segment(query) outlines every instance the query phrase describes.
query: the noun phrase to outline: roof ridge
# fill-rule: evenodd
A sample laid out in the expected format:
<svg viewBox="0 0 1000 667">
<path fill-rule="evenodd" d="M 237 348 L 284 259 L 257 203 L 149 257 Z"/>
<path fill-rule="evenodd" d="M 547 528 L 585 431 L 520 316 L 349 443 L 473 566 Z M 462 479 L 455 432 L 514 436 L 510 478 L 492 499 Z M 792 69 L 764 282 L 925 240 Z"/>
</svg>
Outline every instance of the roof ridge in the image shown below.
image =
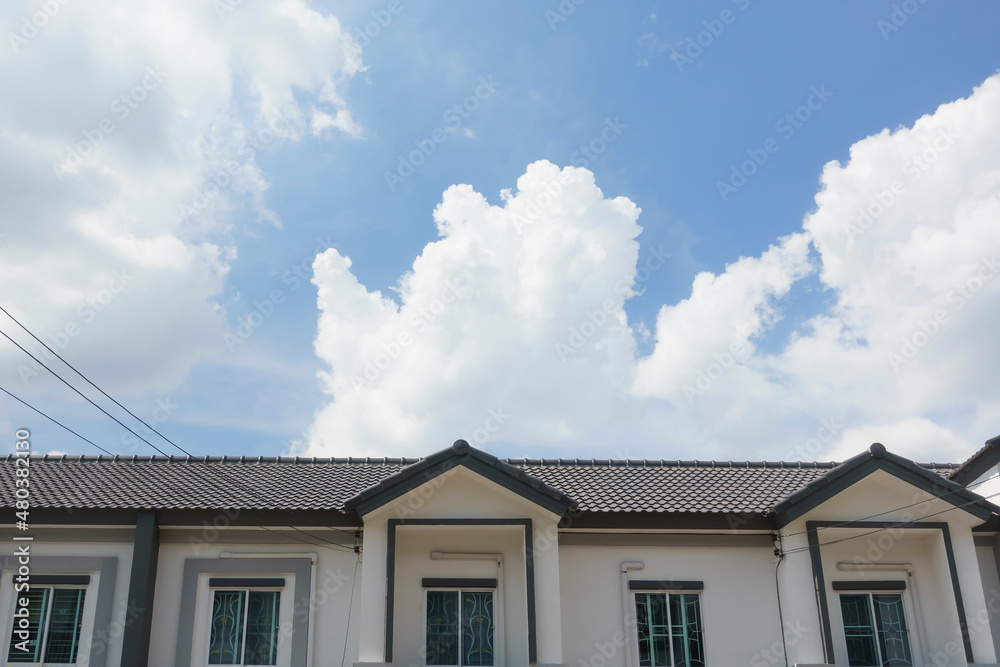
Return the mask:
<svg viewBox="0 0 1000 667">
<path fill-rule="evenodd" d="M 50 463 L 73 463 L 90 462 L 113 463 L 193 463 L 320 465 L 328 464 L 359 466 L 400 465 L 406 466 L 422 461 L 426 457 L 306 457 L 287 455 L 267 456 L 207 455 L 193 456 L 171 455 L 73 455 L 61 453 L 57 454 L 32 454 L 29 458 Z M 835 461 L 733 460 L 623 459 L 510 458 L 497 458 L 497 460 L 512 466 L 550 466 L 598 468 L 630 467 L 653 468 L 680 467 L 746 469 L 755 468 L 804 469 L 822 469 L 835 467 L 844 463 Z M 916 462 L 917 466 L 930 469 L 960 469 L 964 464 L 960 463 Z M 16 458 L 16 454 L 8 453 L 1 459 L 8 462 Z"/>
</svg>

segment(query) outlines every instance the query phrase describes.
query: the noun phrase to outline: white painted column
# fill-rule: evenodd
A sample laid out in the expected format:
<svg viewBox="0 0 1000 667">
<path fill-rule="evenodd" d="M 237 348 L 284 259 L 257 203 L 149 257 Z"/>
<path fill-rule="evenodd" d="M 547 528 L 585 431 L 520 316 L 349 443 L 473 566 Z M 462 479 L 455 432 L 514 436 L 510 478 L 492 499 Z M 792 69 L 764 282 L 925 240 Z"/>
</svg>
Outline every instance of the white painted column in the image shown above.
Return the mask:
<svg viewBox="0 0 1000 667">
<path fill-rule="evenodd" d="M 533 524 L 537 655 L 538 665 L 562 664 L 561 603 L 557 519 L 550 520 L 535 520 Z"/>
<path fill-rule="evenodd" d="M 989 623 L 989 615 L 973 539 L 971 528 L 953 523 L 949 525 L 951 535 L 955 559 L 965 610 L 966 618 L 969 628 L 974 661 L 977 664 L 996 664 L 997 658 Z"/>
<path fill-rule="evenodd" d="M 380 663 L 384 661 L 384 637 L 386 600 L 387 521 L 383 518 L 370 523 L 366 521 L 364 529 L 363 557 L 360 599 L 360 614 L 359 661 L 363 663 Z"/>
<path fill-rule="evenodd" d="M 804 521 L 793 523 L 781 530 L 783 548 L 785 552 L 795 551 L 786 556 L 779 569 L 779 582 L 781 610 L 784 619 L 789 664 L 824 664 L 823 636 L 813 578 L 812 568 Z M 794 628 L 791 632 L 786 632 L 787 628 Z"/>
</svg>

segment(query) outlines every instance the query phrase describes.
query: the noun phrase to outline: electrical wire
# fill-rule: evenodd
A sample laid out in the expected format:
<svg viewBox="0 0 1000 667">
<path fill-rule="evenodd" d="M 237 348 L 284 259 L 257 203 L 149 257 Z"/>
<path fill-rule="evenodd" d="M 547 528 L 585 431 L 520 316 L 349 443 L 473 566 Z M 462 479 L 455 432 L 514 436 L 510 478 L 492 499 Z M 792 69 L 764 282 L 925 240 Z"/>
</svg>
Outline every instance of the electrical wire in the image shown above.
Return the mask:
<svg viewBox="0 0 1000 667">
<path fill-rule="evenodd" d="M 822 547 L 860 538 L 901 527 L 919 527 L 919 521 L 914 520 L 906 522 L 896 522 L 868 532 L 853 536 L 838 539 L 816 545 L 818 547 Z M 921 518 L 925 519 L 979 503 L 979 499 L 958 505 L 933 513 Z M 810 550 L 810 547 L 798 547 L 781 554 L 787 555 Z M 1000 496 L 1000 492 L 983 497 L 983 500 Z"/>
<path fill-rule="evenodd" d="M 167 454 L 134 431 L 95 402 L 59 375 L 48 366 L 41 361 L 25 348 L 18 343 L 5 332 L 0 329 L 0 335 L 2 335 L 68 387 L 88 402 L 114 421 L 147 444 L 163 456 L 168 456 Z"/>
<path fill-rule="evenodd" d="M 790 533 L 784 534 L 784 537 L 790 537 L 814 532 L 818 533 L 819 530 L 844 527 L 857 522 L 869 520 L 877 517 L 914 507 L 921 504 L 944 498 L 953 494 L 978 487 L 993 479 L 1000 477 L 1000 473 L 997 473 L 975 484 L 949 491 L 940 495 L 931 495 L 931 497 L 900 507 L 888 510 L 865 517 L 832 525 Z"/>
<path fill-rule="evenodd" d="M 360 553 L 358 559 L 355 565 L 354 574 L 352 578 L 352 584 L 351 593 L 347 617 L 347 621 L 345 631 L 344 647 L 342 657 L 342 667 L 345 667 L 346 663 L 346 658 L 347 646 L 350 636 L 349 628 L 350 628 L 351 615 L 357 579 L 357 573 L 358 567 L 361 563 Z"/>
<path fill-rule="evenodd" d="M 788 658 L 787 645 L 781 600 L 778 572 L 781 564 L 785 557 L 779 545 L 781 538 L 780 534 L 776 535 L 772 534 L 772 539 L 776 542 L 775 547 L 775 554 L 777 561 L 775 568 L 775 579 L 776 595 L 783 652 L 785 667 L 788 667 Z"/>
<path fill-rule="evenodd" d="M 0 310 L 23 330 L 53 355 L 99 392 L 162 439 L 189 457 L 195 458 L 192 454 L 142 419 L 92 381 L 81 371 L 50 347 L 1 305 Z M 64 383 L 121 425 L 152 448 L 164 456 L 170 457 L 146 439 L 134 432 L 80 392 L 24 348 L 14 341 L 4 331 L 0 332 L 38 363 Z M 325 526 L 342 533 L 351 535 L 350 531 L 345 531 L 332 526 Z M 100 449 L 110 454 L 106 450 Z"/>
<path fill-rule="evenodd" d="M 1 386 L 0 391 L 1 391 L 30 409 L 69 432 L 110 456 L 114 456 L 110 452 L 73 430 L 63 424 L 20 398 Z"/>
<path fill-rule="evenodd" d="M 102 407 L 80 391 L 52 369 L 41 361 L 13 339 L 2 330 L 0 330 L 0 334 L 6 338 L 51 374 L 83 398 L 89 403 L 100 410 L 104 414 L 110 418 L 151 447 L 153 449 L 168 459 L 171 458 L 164 451 L 154 445 L 148 440 L 109 413 Z M 325 539 L 319 536 L 306 533 L 293 526 L 289 525 L 289 527 L 335 547 L 336 549 L 346 551 L 354 551 L 342 545 Z M 79 371 L 73 367 L 61 357 L 59 357 L 63 362 L 91 384 L 96 387 L 106 396 L 109 396 L 95 384 L 88 379 Z M 162 437 L 188 456 L 194 458 L 191 454 L 171 441 L 151 427 L 149 428 Z M 249 486 L 244 486 L 245 490 L 256 496 L 258 500 L 262 500 L 262 496 Z M 23 328 L 37 340 L 40 340 L 36 337 L 7 312 L 0 307 L 0 309 Z M 238 486 L 243 486 L 240 481 L 223 474 L 227 481 Z M 298 516 L 294 511 L 284 508 L 278 508 L 278 510 L 286 512 L 294 516 Z M 113 456 L 115 456 L 107 450 L 91 442 L 96 447 L 103 452 Z M 124 409 L 135 418 L 135 415 L 126 409 L 119 402 L 112 400 L 118 405 Z M 326 526 L 330 528 L 346 534 L 352 534 L 332 526 Z M 42 341 L 42 345 L 52 353 L 57 354 L 49 348 Z M 315 543 L 305 542 L 314 546 L 323 546 Z M 38 410 L 29 405 L 32 409 L 41 414 Z M 143 420 L 136 417 L 137 420 L 144 424 Z M 84 440 L 90 441 L 76 434 Z M 13 395 L 5 392 L 15 398 Z M 302 539 L 297 541 L 303 542 Z"/>
</svg>

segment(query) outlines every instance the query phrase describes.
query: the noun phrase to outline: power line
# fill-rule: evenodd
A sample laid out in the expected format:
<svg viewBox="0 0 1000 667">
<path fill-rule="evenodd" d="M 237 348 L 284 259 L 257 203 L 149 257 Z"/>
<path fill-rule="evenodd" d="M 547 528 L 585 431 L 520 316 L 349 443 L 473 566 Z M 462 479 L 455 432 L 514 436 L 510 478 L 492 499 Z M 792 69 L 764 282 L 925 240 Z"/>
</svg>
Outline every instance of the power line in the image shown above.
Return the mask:
<svg viewBox="0 0 1000 667">
<path fill-rule="evenodd" d="M 860 538 L 901 527 L 911 526 L 914 527 L 919 527 L 920 522 L 916 520 L 902 522 L 896 522 L 868 532 L 853 536 L 838 539 L 816 545 L 818 547 L 822 547 Z M 973 505 L 978 503 L 979 499 L 944 509 L 920 518 L 925 519 Z M 811 548 L 807 546 L 805 547 L 799 547 L 782 553 L 783 556 L 800 552 L 807 551 Z M 983 500 L 1000 496 L 1000 492 L 983 497 Z"/>
<path fill-rule="evenodd" d="M 1 386 L 0 390 L 15 400 L 52 422 L 110 456 L 114 456 L 110 452 L 73 430 L 63 424 L 40 410 L 29 404 L 25 401 Z"/>
<path fill-rule="evenodd" d="M 812 532 L 818 533 L 819 530 L 844 527 L 857 522 L 869 520 L 874 518 L 906 509 L 928 502 L 944 498 L 961 491 L 978 487 L 995 478 L 1000 477 L 1000 473 L 997 473 L 975 484 L 938 495 L 931 494 L 931 497 L 900 507 L 888 510 L 862 518 L 831 525 L 790 533 L 784 534 L 784 537 L 788 537 L 805 534 Z"/>
<path fill-rule="evenodd" d="M 0 334 L 6 338 L 72 390 L 88 402 L 114 421 L 147 444 L 163 456 L 168 456 L 167 454 L 134 431 L 95 402 L 67 381 L 46 365 L 2 330 L 0 330 Z"/>
<path fill-rule="evenodd" d="M 190 458 L 194 458 L 192 454 L 171 440 L 137 416 L 103 390 L 76 368 L 48 346 L 25 326 L 5 309 L 0 305 L 0 310 L 51 353 L 97 390 L 138 421 L 146 426 L 160 437 Z M 167 454 L 112 415 L 84 394 L 0 329 L 0 333 L 50 373 L 103 413 L 165 457 L 170 458 Z M 257 494 L 251 487 L 242 485 L 240 481 L 223 474 L 227 481 L 243 487 L 259 500 L 263 497 Z M 350 550 L 340 545 L 311 534 L 303 533 L 341 549 Z M 332 526 L 327 527 L 345 534 L 352 535 L 354 534 Z M 296 512 L 286 509 L 280 509 L 294 516 L 298 516 Z M 97 447 L 102 451 L 111 455 L 107 450 Z M 296 530 L 295 526 L 288 526 Z"/>
<path fill-rule="evenodd" d="M 188 456 L 193 456 L 183 448 L 168 438 L 151 425 L 147 423 L 98 386 L 79 370 L 71 364 L 25 326 L 5 309 L 0 305 L 0 312 L 4 313 L 22 329 L 47 350 L 94 388 L 120 408 L 148 428 L 154 433 Z M 10 338 L 4 332 L 4 336 Z"/>
</svg>

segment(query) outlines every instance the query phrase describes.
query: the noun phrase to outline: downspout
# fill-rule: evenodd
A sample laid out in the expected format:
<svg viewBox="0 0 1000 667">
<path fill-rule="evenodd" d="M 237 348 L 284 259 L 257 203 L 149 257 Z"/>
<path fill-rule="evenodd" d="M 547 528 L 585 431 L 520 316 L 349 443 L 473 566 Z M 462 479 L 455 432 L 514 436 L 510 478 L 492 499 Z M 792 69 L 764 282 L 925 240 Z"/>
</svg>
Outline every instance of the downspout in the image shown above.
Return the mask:
<svg viewBox="0 0 1000 667">
<path fill-rule="evenodd" d="M 316 599 L 318 554 L 316 552 L 296 553 L 287 552 L 265 553 L 221 552 L 220 558 L 234 559 L 245 558 L 255 559 L 266 558 L 301 558 L 308 557 L 310 561 L 310 571 L 311 581 L 309 605 L 309 621 L 307 637 L 307 660 L 306 667 L 313 667 L 313 650 L 315 633 Z"/>
<path fill-rule="evenodd" d="M 629 601 L 628 574 L 629 570 L 640 570 L 644 569 L 644 563 L 640 561 L 622 561 L 620 565 L 621 585 L 621 594 L 623 609 L 623 627 L 625 635 L 625 667 L 634 667 L 635 663 L 632 654 L 632 650 L 633 627 L 635 623 L 635 614 L 632 610 Z"/>
<path fill-rule="evenodd" d="M 929 652 L 925 643 L 926 633 L 923 620 L 922 608 L 920 602 L 914 568 L 911 563 L 856 563 L 838 562 L 837 569 L 841 571 L 862 571 L 866 570 L 889 571 L 906 571 L 913 595 L 914 606 L 916 607 L 917 625 L 919 636 L 919 644 L 925 660 Z"/>
</svg>

